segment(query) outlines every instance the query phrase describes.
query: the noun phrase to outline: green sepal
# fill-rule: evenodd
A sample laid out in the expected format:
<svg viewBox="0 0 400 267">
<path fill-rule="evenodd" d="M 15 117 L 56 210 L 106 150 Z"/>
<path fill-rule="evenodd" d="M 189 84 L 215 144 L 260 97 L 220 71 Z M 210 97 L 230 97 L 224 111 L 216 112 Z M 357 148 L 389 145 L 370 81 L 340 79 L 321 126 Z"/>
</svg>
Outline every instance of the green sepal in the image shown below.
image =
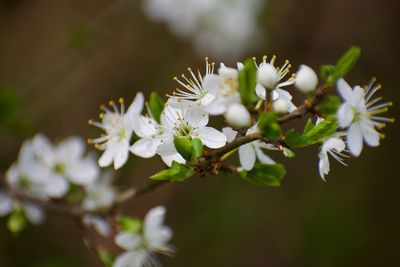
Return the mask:
<svg viewBox="0 0 400 267">
<path fill-rule="evenodd" d="M 25 229 L 28 224 L 28 222 L 24 212 L 21 208 L 15 208 L 11 214 L 8 218 L 7 223 L 7 227 L 11 233 L 15 234 L 19 233 Z"/>
<path fill-rule="evenodd" d="M 239 172 L 240 175 L 243 179 L 259 186 L 264 186 L 279 187 L 286 173 L 284 165 L 280 164 L 266 164 L 256 163 L 253 168 L 253 169 L 249 171 L 243 170 Z"/>
<path fill-rule="evenodd" d="M 101 248 L 98 252 L 99 257 L 101 261 L 104 265 L 106 267 L 112 267 L 115 259 L 117 257 L 114 254 L 106 250 L 102 249 Z"/>
<path fill-rule="evenodd" d="M 174 139 L 174 145 L 179 154 L 186 160 L 189 161 L 192 159 L 192 142 L 191 138 L 187 137 L 183 137 L 175 136 Z"/>
<path fill-rule="evenodd" d="M 238 89 L 240 93 L 242 101 L 243 104 L 248 105 L 253 103 L 257 98 L 255 93 L 256 83 L 256 76 L 257 70 L 253 60 L 252 59 L 248 59 L 244 62 L 243 67 L 243 68 L 239 73 L 239 85 Z"/>
<path fill-rule="evenodd" d="M 156 92 L 153 91 L 150 95 L 149 102 L 149 107 L 153 117 L 158 123 L 162 123 L 160 121 L 161 114 L 164 108 L 164 103 L 163 101 Z"/>
<path fill-rule="evenodd" d="M 124 231 L 132 233 L 136 233 L 139 232 L 142 226 L 142 222 L 140 219 L 132 217 L 127 216 L 123 216 L 119 218 L 118 217 L 118 221 Z"/>
<path fill-rule="evenodd" d="M 269 139 L 273 141 L 274 141 L 278 140 L 280 136 L 282 131 L 280 126 L 278 122 L 277 121 L 277 117 L 276 113 L 272 112 L 265 112 L 260 115 L 258 125 L 259 130 Z"/>
<path fill-rule="evenodd" d="M 201 157 L 203 154 L 203 145 L 202 141 L 198 138 L 196 138 L 191 140 L 192 150 L 191 161 L 193 162 L 197 160 L 197 158 Z"/>
<path fill-rule="evenodd" d="M 179 163 L 175 161 L 173 161 L 171 167 L 168 169 L 159 172 L 150 177 L 151 179 L 161 181 L 165 181 L 178 182 L 183 181 L 189 178 L 194 175 L 194 170 L 190 167 L 189 167 L 184 164 Z"/>
</svg>

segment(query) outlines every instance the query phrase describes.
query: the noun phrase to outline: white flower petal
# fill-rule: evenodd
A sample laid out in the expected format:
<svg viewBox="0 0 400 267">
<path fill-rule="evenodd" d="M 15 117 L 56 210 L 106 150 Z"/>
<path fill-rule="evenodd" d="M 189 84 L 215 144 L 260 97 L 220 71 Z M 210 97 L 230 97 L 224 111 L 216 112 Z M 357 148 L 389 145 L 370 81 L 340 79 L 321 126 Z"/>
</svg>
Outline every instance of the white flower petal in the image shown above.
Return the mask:
<svg viewBox="0 0 400 267">
<path fill-rule="evenodd" d="M 246 144 L 239 147 L 239 158 L 241 165 L 244 169 L 248 171 L 251 170 L 254 166 L 256 159 L 256 153 L 253 146 L 250 144 Z"/>
<path fill-rule="evenodd" d="M 163 161 L 167 166 L 171 166 L 173 161 L 175 161 L 182 164 L 186 163 L 186 161 L 180 154 L 176 152 L 176 153 L 171 155 L 167 155 L 161 156 L 161 157 Z"/>
<path fill-rule="evenodd" d="M 81 138 L 77 137 L 71 137 L 64 140 L 57 145 L 55 149 L 55 152 L 57 159 L 73 159 L 82 157 L 85 151 L 85 144 L 83 140 Z"/>
<path fill-rule="evenodd" d="M 98 178 L 99 172 L 100 172 L 98 167 L 94 158 L 89 155 L 89 156 L 80 160 L 67 165 L 67 175 L 71 182 L 76 183 L 74 184 L 84 185 L 89 184 L 93 182 Z"/>
<path fill-rule="evenodd" d="M 322 147 L 321 151 L 324 153 L 328 152 L 328 151 L 333 149 L 337 151 L 338 152 L 342 152 L 345 148 L 345 144 L 343 140 L 339 138 L 335 137 L 331 137 L 324 141 Z"/>
<path fill-rule="evenodd" d="M 259 147 L 255 145 L 254 147 L 256 155 L 259 161 L 264 164 L 275 164 L 275 161 L 272 159 L 262 151 Z"/>
<path fill-rule="evenodd" d="M 107 167 L 111 165 L 114 159 L 115 150 L 116 148 L 114 144 L 110 142 L 108 142 L 107 146 L 101 157 L 99 158 L 98 163 L 100 167 Z"/>
<path fill-rule="evenodd" d="M 367 144 L 372 147 L 376 147 L 379 146 L 380 142 L 380 137 L 378 132 L 371 126 L 365 123 L 360 123 L 360 128 L 361 126 L 363 136 Z"/>
<path fill-rule="evenodd" d="M 142 256 L 136 252 L 127 252 L 120 254 L 115 260 L 112 267 L 143 267 L 143 256 Z"/>
<path fill-rule="evenodd" d="M 203 128 L 198 130 L 193 133 L 195 134 L 191 136 L 194 138 L 200 138 L 204 145 L 208 147 L 213 149 L 222 147 L 226 144 L 227 140 L 226 136 L 221 132 L 211 127 L 205 127 Z"/>
<path fill-rule="evenodd" d="M 116 150 L 115 150 L 114 167 L 116 170 L 120 168 L 127 162 L 129 155 L 129 142 L 126 140 L 121 140 L 116 144 L 117 146 Z"/>
<path fill-rule="evenodd" d="M 337 88 L 340 94 L 345 101 L 349 103 L 354 103 L 356 99 L 353 91 L 350 85 L 343 79 L 339 79 L 337 82 Z"/>
<path fill-rule="evenodd" d="M 362 131 L 358 123 L 353 123 L 350 127 L 348 131 L 347 140 L 347 144 L 351 153 L 355 156 L 359 156 L 362 150 L 363 146 L 363 138 Z"/>
<path fill-rule="evenodd" d="M 319 158 L 320 158 L 319 163 L 319 173 L 321 178 L 325 181 L 325 175 L 327 175 L 328 174 L 330 170 L 330 166 L 329 159 L 327 153 L 320 153 Z"/>
<path fill-rule="evenodd" d="M 256 89 L 256 95 L 260 98 L 264 100 L 266 99 L 266 90 L 261 84 L 257 83 L 256 87 L 255 91 Z"/>
<path fill-rule="evenodd" d="M 160 138 L 142 138 L 137 141 L 130 147 L 130 151 L 134 154 L 140 157 L 145 158 L 150 158 L 156 155 L 157 150 L 158 146 L 162 143 Z"/>
<path fill-rule="evenodd" d="M 233 141 L 236 137 L 238 133 L 238 132 L 234 130 L 230 127 L 224 127 L 222 130 L 222 131 L 225 135 L 227 139 L 227 141 L 228 143 Z"/>
<path fill-rule="evenodd" d="M 0 217 L 7 215 L 11 212 L 13 207 L 13 203 L 11 199 L 6 193 L 0 192 Z"/>
<path fill-rule="evenodd" d="M 135 97 L 135 98 L 128 109 L 126 113 L 127 116 L 129 117 L 133 116 L 134 117 L 142 112 L 144 103 L 144 97 L 142 93 L 140 92 L 138 92 Z"/>
<path fill-rule="evenodd" d="M 338 110 L 337 115 L 339 125 L 341 128 L 345 128 L 349 126 L 353 121 L 354 117 L 354 113 L 353 108 L 349 103 L 343 103 Z"/>
<path fill-rule="evenodd" d="M 63 178 L 59 176 L 51 177 L 44 185 L 43 191 L 50 197 L 59 198 L 64 196 L 67 192 L 69 188 L 69 185 L 67 181 Z"/>
<path fill-rule="evenodd" d="M 45 218 L 45 215 L 42 209 L 39 207 L 35 205 L 29 203 L 25 203 L 24 205 L 23 203 L 23 209 L 28 220 L 33 224 L 37 225 L 42 224 Z"/>
<path fill-rule="evenodd" d="M 120 247 L 126 250 L 132 250 L 137 249 L 142 241 L 141 235 L 128 232 L 123 232 L 125 231 L 118 233 L 115 237 L 115 243 Z"/>
<path fill-rule="evenodd" d="M 208 114 L 201 108 L 197 106 L 190 106 L 192 107 L 188 107 L 184 113 L 183 118 L 187 123 L 196 127 L 202 128 L 206 126 L 208 124 L 209 118 Z"/>
</svg>

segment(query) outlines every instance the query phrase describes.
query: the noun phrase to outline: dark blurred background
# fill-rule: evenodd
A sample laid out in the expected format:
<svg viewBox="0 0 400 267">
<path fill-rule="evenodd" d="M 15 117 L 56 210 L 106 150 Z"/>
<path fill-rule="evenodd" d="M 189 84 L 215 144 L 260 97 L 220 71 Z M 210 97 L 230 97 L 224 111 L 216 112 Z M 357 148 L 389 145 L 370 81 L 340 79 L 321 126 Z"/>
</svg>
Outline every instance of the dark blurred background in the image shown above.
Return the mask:
<svg viewBox="0 0 400 267">
<path fill-rule="evenodd" d="M 399 149 L 399 125 L 394 124 L 385 129 L 386 138 L 380 147 L 374 149 L 366 148 L 359 158 L 348 160 L 349 168 L 334 163 L 326 184 L 319 178 L 317 168 L 317 148 L 300 151 L 295 159 L 289 160 L 273 155 L 275 159 L 287 163 L 288 173 L 281 188 L 259 188 L 236 177 L 220 176 L 203 179 L 196 177 L 182 184 L 169 185 L 126 206 L 124 211 L 135 216 L 143 216 L 148 209 L 159 204 L 165 204 L 168 208 L 167 222 L 175 231 L 173 242 L 179 250 L 173 259 L 161 258 L 166 266 L 296 267 L 301 266 L 331 267 L 336 266 L 400 266 L 400 215 L 398 206 L 400 202 Z M 30 0 L 1 0 L 0 8 L 0 85 L 16 93 L 20 106 L 16 116 L 19 122 L 0 129 L 0 168 L 3 173 L 15 159 L 22 141 L 38 132 L 42 132 L 54 139 L 76 134 L 85 138 L 98 136 L 100 131 L 87 125 L 87 119 L 98 117 L 98 105 L 124 96 L 129 102 L 140 89 L 148 96 L 151 89 L 163 92 L 175 88 L 174 75 L 184 72 L 187 66 L 203 68 L 203 55 L 194 54 L 191 41 L 173 36 L 162 23 L 151 23 L 143 14 L 140 0 Z M 396 103 L 389 113 L 397 119 L 399 112 L 399 53 L 400 1 L 393 0 L 268 0 L 261 19 L 264 41 L 259 48 L 239 58 L 226 58 L 225 63 L 232 65 L 248 56 L 277 54 L 280 59 L 290 59 L 295 69 L 302 63 L 318 68 L 322 64 L 333 63 L 343 51 L 352 45 L 360 45 L 363 51 L 362 58 L 347 79 L 351 84 L 368 82 L 370 77 L 377 76 L 384 87 L 380 94 Z M 7 231 L 4 219 L 0 219 L 0 267 L 101 266 L 91 252 L 85 248 L 74 222 L 64 218 L 50 215 L 44 226 L 31 227 L 15 238 Z M 119 185 L 142 185 L 155 170 L 163 167 L 157 160 L 144 160 L 131 157 L 128 165 L 117 174 Z"/>
</svg>

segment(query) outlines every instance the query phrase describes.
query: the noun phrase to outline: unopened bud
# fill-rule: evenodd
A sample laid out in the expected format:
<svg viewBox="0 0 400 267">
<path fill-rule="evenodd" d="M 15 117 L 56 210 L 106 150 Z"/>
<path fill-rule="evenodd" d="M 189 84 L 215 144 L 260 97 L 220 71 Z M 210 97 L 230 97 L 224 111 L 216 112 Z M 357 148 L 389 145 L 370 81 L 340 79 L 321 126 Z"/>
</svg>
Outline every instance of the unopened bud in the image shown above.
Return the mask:
<svg viewBox="0 0 400 267">
<path fill-rule="evenodd" d="M 263 63 L 265 64 L 261 64 L 257 72 L 257 80 L 260 84 L 266 88 L 271 90 L 274 89 L 279 81 L 279 76 L 278 72 L 274 66 L 268 63 Z"/>
<path fill-rule="evenodd" d="M 314 91 L 316 88 L 318 83 L 318 79 L 317 75 L 314 70 L 309 67 L 305 65 L 301 65 L 298 71 L 297 72 L 295 80 L 295 85 L 298 90 L 304 93 L 308 93 Z"/>
<path fill-rule="evenodd" d="M 241 104 L 233 104 L 231 105 L 230 105 L 226 113 L 225 114 L 225 118 L 228 124 L 234 127 L 241 128 L 247 127 L 251 125 L 251 118 L 250 114 L 246 108 L 246 107 Z"/>
<path fill-rule="evenodd" d="M 272 107 L 275 112 L 280 114 L 284 114 L 288 112 L 289 106 L 287 101 L 281 98 L 280 98 L 273 102 Z"/>
</svg>

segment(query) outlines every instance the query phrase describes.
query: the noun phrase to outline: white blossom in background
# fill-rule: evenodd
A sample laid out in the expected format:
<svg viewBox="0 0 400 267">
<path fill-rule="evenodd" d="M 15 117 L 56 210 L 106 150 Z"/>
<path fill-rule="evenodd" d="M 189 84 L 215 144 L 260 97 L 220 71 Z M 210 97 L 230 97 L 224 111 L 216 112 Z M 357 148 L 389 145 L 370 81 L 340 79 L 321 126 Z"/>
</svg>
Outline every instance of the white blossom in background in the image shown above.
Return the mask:
<svg viewBox="0 0 400 267">
<path fill-rule="evenodd" d="M 99 179 L 88 185 L 84 186 L 85 196 L 82 203 L 84 210 L 92 211 L 107 208 L 112 205 L 117 194 L 116 190 L 113 186 L 111 177 L 108 173 L 103 175 L 104 176 Z"/>
<path fill-rule="evenodd" d="M 101 167 L 107 167 L 114 163 L 114 168 L 118 169 L 124 165 L 128 159 L 130 144 L 130 140 L 135 127 L 137 124 L 136 122 L 143 108 L 144 102 L 144 98 L 142 93 L 138 93 L 126 112 L 123 99 L 120 99 L 121 108 L 119 109 L 116 103 L 110 100 L 110 106 L 114 109 L 111 110 L 104 106 L 101 107 L 105 113 L 100 114 L 101 122 L 90 120 L 89 124 L 96 126 L 105 131 L 105 135 L 95 139 L 90 139 L 89 143 L 95 143 L 97 148 L 104 151 L 98 162 Z"/>
<path fill-rule="evenodd" d="M 223 147 L 226 143 L 226 138 L 223 133 L 211 127 L 207 127 L 209 120 L 208 114 L 196 103 L 182 100 L 180 101 L 170 97 L 161 115 L 161 123 L 163 131 L 162 138 L 162 144 L 157 148 L 157 152 L 162 158 L 167 165 L 171 165 L 173 160 L 182 163 L 186 162 L 177 151 L 174 144 L 174 137 L 199 138 L 205 146 L 213 149 Z"/>
<path fill-rule="evenodd" d="M 362 150 L 364 140 L 369 146 L 374 147 L 379 146 L 380 135 L 377 130 L 378 129 L 384 127 L 384 122 L 393 122 L 394 119 L 376 116 L 387 111 L 387 108 L 392 105 L 392 102 L 380 103 L 381 97 L 372 98 L 376 91 L 380 89 L 381 85 L 374 86 L 375 79 L 365 89 L 357 85 L 353 90 L 345 80 L 341 79 L 337 82 L 337 88 L 344 101 L 337 113 L 338 120 L 340 128 L 348 128 L 347 141 L 347 145 L 351 153 L 355 156 L 359 156 Z"/>
<path fill-rule="evenodd" d="M 67 193 L 70 183 L 80 185 L 86 185 L 95 181 L 98 177 L 99 173 L 99 169 L 94 158 L 90 155 L 85 155 L 85 144 L 79 137 L 71 137 L 64 140 L 57 144 L 52 144 L 48 138 L 41 134 L 37 134 L 33 139 L 25 141 L 20 151 L 18 161 L 12 165 L 6 174 L 7 181 L 12 188 L 26 192 L 40 198 L 55 197 L 62 197 Z"/>
<path fill-rule="evenodd" d="M 82 221 L 85 225 L 90 226 L 91 226 L 101 235 L 105 237 L 109 237 L 112 233 L 112 228 L 108 220 L 102 217 L 90 214 L 87 214 L 83 216 Z"/>
<path fill-rule="evenodd" d="M 234 104 L 230 105 L 225 115 L 226 122 L 230 125 L 235 127 L 238 128 L 243 128 L 247 127 L 251 125 L 251 116 L 249 112 L 245 106 L 241 104 Z"/>
<path fill-rule="evenodd" d="M 18 208 L 22 210 L 25 216 L 31 224 L 38 225 L 43 223 L 45 218 L 45 215 L 42 209 L 38 206 L 32 203 L 26 202 L 22 202 L 14 200 L 10 197 L 7 193 L 0 191 L 0 217 L 3 217 L 8 215 L 12 213 L 14 209 Z"/>
<path fill-rule="evenodd" d="M 263 149 L 268 149 L 273 150 L 277 149 L 273 145 L 267 144 L 261 141 L 257 140 L 246 144 L 239 147 L 239 158 L 241 165 L 247 171 L 252 170 L 257 159 L 264 164 L 273 164 L 276 162 L 263 152 Z M 258 125 L 256 124 L 247 130 L 246 135 L 258 132 Z"/>
<path fill-rule="evenodd" d="M 292 112 L 297 108 L 292 102 L 292 95 L 281 87 L 292 85 L 295 81 L 294 75 L 283 81 L 288 75 L 290 71 L 291 66 L 286 59 L 285 63 L 279 68 L 274 65 L 276 58 L 274 55 L 269 63 L 266 61 L 268 57 L 264 56 L 262 62 L 258 65 L 254 59 L 256 65 L 258 69 L 257 72 L 257 78 L 256 93 L 259 98 L 265 100 L 267 95 L 271 96 L 273 102 L 281 99 L 287 102 L 288 112 Z"/>
<path fill-rule="evenodd" d="M 173 34 L 187 38 L 192 40 L 197 51 L 201 54 L 211 54 L 216 57 L 230 57 L 234 56 L 239 57 L 246 52 L 253 48 L 259 43 L 262 32 L 259 21 L 260 13 L 264 6 L 264 1 L 259 0 L 172 0 L 143 0 L 145 14 L 153 21 L 166 23 L 169 29 Z"/>
<path fill-rule="evenodd" d="M 142 232 L 134 233 L 122 231 L 115 236 L 115 241 L 117 245 L 127 251 L 119 255 L 114 262 L 113 267 L 159 267 L 161 264 L 154 254 L 156 253 L 170 256 L 173 254 L 174 250 L 172 246 L 168 244 L 172 237 L 172 233 L 171 229 L 163 224 L 166 211 L 165 207 L 159 206 L 150 210 L 144 219 Z"/>
</svg>

